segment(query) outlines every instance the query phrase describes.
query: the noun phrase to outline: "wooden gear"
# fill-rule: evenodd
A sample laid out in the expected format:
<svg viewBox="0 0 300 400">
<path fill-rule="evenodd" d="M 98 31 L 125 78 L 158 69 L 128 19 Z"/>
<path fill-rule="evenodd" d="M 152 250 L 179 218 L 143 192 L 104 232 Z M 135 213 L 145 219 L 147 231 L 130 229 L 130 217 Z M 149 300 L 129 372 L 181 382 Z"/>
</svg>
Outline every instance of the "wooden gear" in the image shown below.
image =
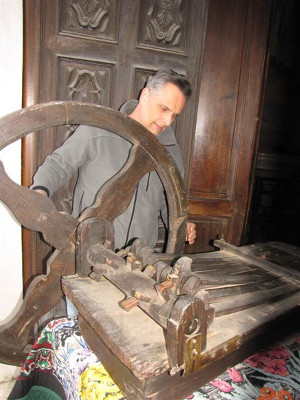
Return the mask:
<svg viewBox="0 0 300 400">
<path fill-rule="evenodd" d="M 216 240 L 215 245 L 220 251 L 182 256 L 186 226 L 186 205 L 181 177 L 172 158 L 159 141 L 142 126 L 124 114 L 99 106 L 70 102 L 52 102 L 29 107 L 0 119 L 0 149 L 29 133 L 45 128 L 66 124 L 82 124 L 96 126 L 113 131 L 133 143 L 128 161 L 122 170 L 100 190 L 93 206 L 86 209 L 78 219 L 57 211 L 51 200 L 12 182 L 6 174 L 2 165 L 0 169 L 1 178 L 0 199 L 9 207 L 21 224 L 30 229 L 42 232 L 46 241 L 56 249 L 48 261 L 48 273 L 34 279 L 26 293 L 21 309 L 7 322 L 0 325 L 0 362 L 19 364 L 24 362 L 29 335 L 33 326 L 43 315 L 57 304 L 64 292 L 78 309 L 80 329 L 86 341 L 102 362 L 127 399 L 181 399 L 257 349 L 281 332 L 285 323 L 294 323 L 300 299 L 299 288 L 299 249 L 279 243 L 262 244 L 239 247 L 231 246 L 223 240 Z M 117 253 L 113 252 L 113 220 L 127 208 L 139 180 L 146 174 L 154 170 L 158 172 L 166 191 L 169 209 L 169 235 L 166 254 L 159 254 L 146 247 L 142 238 L 134 242 L 132 246 Z"/>
</svg>

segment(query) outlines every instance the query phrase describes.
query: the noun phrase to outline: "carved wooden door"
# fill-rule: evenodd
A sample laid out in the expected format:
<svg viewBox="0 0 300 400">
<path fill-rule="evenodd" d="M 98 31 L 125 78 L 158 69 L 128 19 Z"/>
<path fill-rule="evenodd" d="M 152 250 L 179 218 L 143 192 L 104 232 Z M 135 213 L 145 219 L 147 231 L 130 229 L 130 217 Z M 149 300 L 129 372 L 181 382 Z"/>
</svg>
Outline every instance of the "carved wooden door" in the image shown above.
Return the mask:
<svg viewBox="0 0 300 400">
<path fill-rule="evenodd" d="M 183 74 L 192 82 L 193 94 L 183 114 L 177 122 L 176 133 L 182 152 L 186 171 L 185 182 L 189 198 L 189 219 L 197 224 L 197 239 L 195 245 L 186 247 L 186 251 L 195 253 L 214 250 L 212 243 L 214 239 L 224 236 L 225 240 L 235 245 L 244 244 L 245 230 L 252 187 L 252 173 L 254 169 L 258 139 L 266 62 L 271 0 L 76 0 L 25 0 L 25 32 L 24 105 L 57 99 L 88 101 L 117 109 L 125 100 L 136 97 L 147 75 L 164 66 L 168 66 Z M 29 185 L 33 174 L 46 155 L 59 145 L 69 132 L 65 129 L 37 136 L 33 134 L 24 141 L 23 152 L 23 185 Z M 26 286 L 33 275 L 41 272 L 40 266 L 49 250 L 37 235 L 24 230 L 24 278 Z M 55 200 L 58 207 L 62 208 L 68 203 L 65 190 L 58 193 Z"/>
<path fill-rule="evenodd" d="M 25 0 L 25 105 L 53 100 L 69 100 L 89 102 L 118 109 L 126 100 L 136 98 L 148 75 L 162 67 L 170 67 L 188 78 L 194 89 L 193 94 L 183 114 L 176 123 L 176 132 L 179 142 L 192 143 L 197 108 L 193 106 L 197 98 L 197 93 L 207 4 L 206 0 L 140 0 L 40 0 Z M 23 185 L 28 186 L 36 169 L 48 154 L 64 140 L 72 128 L 58 129 L 54 132 L 45 132 L 41 135 L 32 135 L 24 141 L 23 152 Z M 40 240 L 39 235 L 24 230 L 24 274 L 25 286 L 33 275 L 42 272 L 40 268 L 50 249 Z M 64 209 L 68 204 L 70 193 L 64 189 L 56 192 L 55 201 L 58 209 Z M 191 146 L 182 146 L 184 161 L 187 169 Z"/>
</svg>

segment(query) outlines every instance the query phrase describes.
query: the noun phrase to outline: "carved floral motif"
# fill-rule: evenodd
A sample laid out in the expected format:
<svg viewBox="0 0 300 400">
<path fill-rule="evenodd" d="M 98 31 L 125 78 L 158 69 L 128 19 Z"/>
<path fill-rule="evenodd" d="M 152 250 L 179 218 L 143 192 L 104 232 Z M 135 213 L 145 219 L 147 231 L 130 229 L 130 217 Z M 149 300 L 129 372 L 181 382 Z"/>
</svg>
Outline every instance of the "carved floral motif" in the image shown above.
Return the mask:
<svg viewBox="0 0 300 400">
<path fill-rule="evenodd" d="M 157 2 L 156 0 L 147 13 L 148 21 L 146 25 L 146 40 L 154 43 L 169 44 L 174 46 L 178 44 L 182 35 L 182 19 L 180 7 L 181 7 L 182 0 L 158 0 Z"/>
<path fill-rule="evenodd" d="M 103 74 L 99 72 L 86 70 L 86 69 L 81 70 L 73 68 L 69 70 L 69 78 L 67 83 L 68 93 L 68 100 L 76 101 L 85 102 L 96 104 L 101 104 L 101 94 L 103 90 L 102 86 L 102 82 Z"/>
<path fill-rule="evenodd" d="M 83 28 L 95 29 L 100 28 L 101 31 L 105 31 L 108 21 L 109 17 L 108 12 L 108 0 L 77 0 L 70 3 L 70 7 L 74 10 L 77 21 L 79 25 Z"/>
</svg>

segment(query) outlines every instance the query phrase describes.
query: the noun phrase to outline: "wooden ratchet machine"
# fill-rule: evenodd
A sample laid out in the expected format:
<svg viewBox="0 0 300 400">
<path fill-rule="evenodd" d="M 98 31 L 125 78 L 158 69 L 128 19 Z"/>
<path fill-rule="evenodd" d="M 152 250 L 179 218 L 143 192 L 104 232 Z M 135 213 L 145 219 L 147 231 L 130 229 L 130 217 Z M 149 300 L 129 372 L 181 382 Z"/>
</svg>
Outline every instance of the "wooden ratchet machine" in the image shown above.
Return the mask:
<svg viewBox="0 0 300 400">
<path fill-rule="evenodd" d="M 22 365 L 30 346 L 30 335 L 34 325 L 66 295 L 78 310 L 79 327 L 83 336 L 128 400 L 147 400 L 181 399 L 265 345 L 298 325 L 300 294 L 300 250 L 292 246 L 274 242 L 236 247 L 221 239 L 214 242 L 217 252 L 183 255 L 186 226 L 186 199 L 181 178 L 173 159 L 153 134 L 125 115 L 104 107 L 74 102 L 51 102 L 28 107 L 0 119 L 0 149 L 32 132 L 51 127 L 70 124 L 87 124 L 110 130 L 131 141 L 132 146 L 128 160 L 123 169 L 101 188 L 93 205 L 84 211 L 78 219 L 58 211 L 51 200 L 11 181 L 0 163 L 0 200 L 7 205 L 21 224 L 29 229 L 42 232 L 44 239 L 55 249 L 47 262 L 47 273 L 34 279 L 27 290 L 21 307 L 8 321 L 0 323 L 0 362 Z M 137 184 L 144 175 L 156 170 L 165 188 L 169 210 L 169 229 L 166 253 L 158 253 L 146 246 L 142 238 L 138 239 L 128 248 L 115 253 L 113 222 L 128 206 Z"/>
</svg>

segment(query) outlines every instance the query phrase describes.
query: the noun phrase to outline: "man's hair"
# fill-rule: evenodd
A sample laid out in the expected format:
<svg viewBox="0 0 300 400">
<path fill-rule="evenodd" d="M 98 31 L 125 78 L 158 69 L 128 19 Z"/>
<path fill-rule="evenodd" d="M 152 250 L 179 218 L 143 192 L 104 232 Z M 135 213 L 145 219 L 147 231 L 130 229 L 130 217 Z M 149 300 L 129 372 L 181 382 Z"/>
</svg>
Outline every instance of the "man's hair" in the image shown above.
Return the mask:
<svg viewBox="0 0 300 400">
<path fill-rule="evenodd" d="M 190 84 L 186 79 L 176 72 L 171 69 L 159 69 L 153 76 L 149 76 L 146 83 L 146 87 L 153 90 L 155 93 L 161 90 L 163 86 L 167 83 L 171 83 L 178 87 L 187 99 L 191 96 L 192 90 Z"/>
</svg>

